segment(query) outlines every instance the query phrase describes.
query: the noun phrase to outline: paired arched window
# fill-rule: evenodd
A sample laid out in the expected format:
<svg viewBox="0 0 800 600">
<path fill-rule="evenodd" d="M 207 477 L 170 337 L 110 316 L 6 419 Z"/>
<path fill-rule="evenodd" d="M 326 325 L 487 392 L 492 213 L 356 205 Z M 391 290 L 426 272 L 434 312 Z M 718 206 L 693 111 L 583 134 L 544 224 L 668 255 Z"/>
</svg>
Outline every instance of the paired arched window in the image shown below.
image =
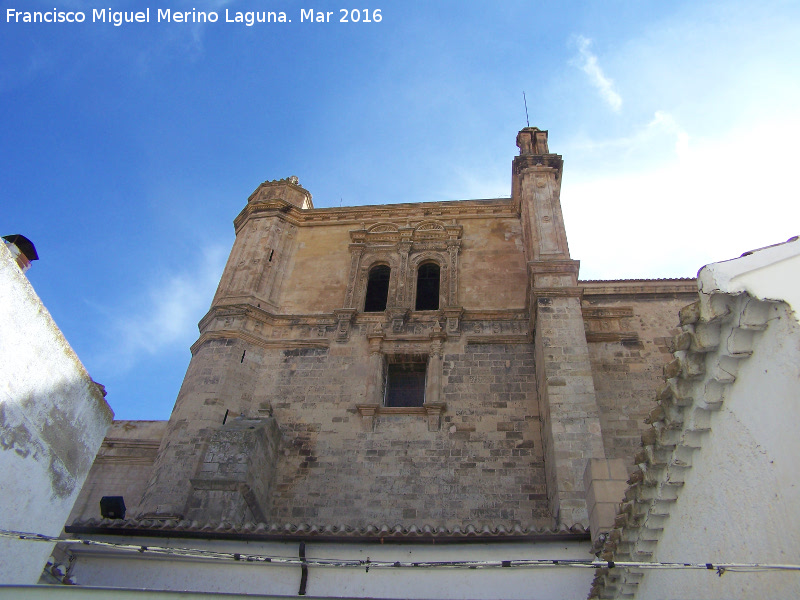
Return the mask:
<svg viewBox="0 0 800 600">
<path fill-rule="evenodd" d="M 390 275 L 390 268 L 385 265 L 376 265 L 369 272 L 367 284 L 364 312 L 381 312 L 386 309 L 388 296 Z"/>
<path fill-rule="evenodd" d="M 421 311 L 426 310 L 439 310 L 440 267 L 437 263 L 428 262 L 420 265 L 418 269 L 417 280 L 417 290 L 415 310 Z"/>
<path fill-rule="evenodd" d="M 440 266 L 433 262 L 427 262 L 420 265 L 417 272 L 416 298 L 415 311 L 439 310 Z M 367 282 L 364 308 L 364 312 L 381 312 L 386 310 L 387 306 L 391 268 L 385 265 L 376 265 L 370 269 Z"/>
</svg>

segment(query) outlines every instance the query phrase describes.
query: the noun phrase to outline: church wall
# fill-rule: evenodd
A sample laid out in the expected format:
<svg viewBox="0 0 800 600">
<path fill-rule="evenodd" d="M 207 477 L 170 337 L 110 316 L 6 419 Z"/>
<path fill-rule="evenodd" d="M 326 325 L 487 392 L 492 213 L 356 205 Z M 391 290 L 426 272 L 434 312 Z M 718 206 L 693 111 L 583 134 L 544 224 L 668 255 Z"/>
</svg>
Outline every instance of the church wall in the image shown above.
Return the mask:
<svg viewBox="0 0 800 600">
<path fill-rule="evenodd" d="M 674 314 L 684 303 L 679 296 L 697 289 L 690 281 L 578 282 L 579 263 L 570 258 L 560 210 L 561 156 L 546 152 L 546 132 L 527 127 L 518 137 L 521 154 L 513 163 L 512 198 L 305 210 L 280 194 L 304 192 L 295 179 L 263 183 L 234 221 L 237 237 L 212 306 L 200 323 L 200 335 L 136 517 L 216 522 L 228 520 L 292 524 L 394 525 L 566 527 L 588 523 L 584 474 L 587 461 L 630 457 L 654 397 Z M 404 407 L 385 402 L 387 376 L 399 363 L 416 383 L 424 370 L 425 403 L 419 398 Z M 432 260 L 439 265 L 439 309 L 416 311 L 417 269 Z M 377 264 L 390 266 L 385 310 L 363 312 L 371 268 Z M 265 460 L 250 460 L 248 451 L 268 448 Z M 227 420 L 239 418 L 237 433 Z"/>
<path fill-rule="evenodd" d="M 489 217 L 485 218 L 466 218 L 458 221 L 463 228 L 458 273 L 458 296 L 460 304 L 467 309 L 521 309 L 525 308 L 527 276 L 525 260 L 522 249 L 522 233 L 520 221 L 516 218 Z M 349 231 L 360 228 L 362 224 L 350 223 L 341 225 L 315 224 L 297 227 L 296 242 L 288 262 L 280 293 L 279 312 L 285 314 L 306 314 L 329 313 L 344 306 L 351 260 Z M 387 217 L 385 221 L 404 226 L 405 220 Z M 363 308 L 363 298 L 359 298 L 359 309 Z M 411 224 L 419 222 L 417 217 Z M 368 222 L 367 227 L 375 224 Z"/>
<path fill-rule="evenodd" d="M 526 288 L 528 283 L 525 258 L 522 247 L 522 228 L 519 219 L 496 218 L 492 219 L 469 219 L 462 222 L 464 229 L 463 242 L 459 259 L 459 302 L 467 309 L 522 309 L 526 307 Z"/>
<path fill-rule="evenodd" d="M 161 511 L 181 515 L 185 514 L 187 499 L 191 489 L 188 480 L 201 465 L 211 433 L 221 427 L 227 411 L 238 414 L 252 409 L 253 374 L 259 367 L 258 354 L 251 351 L 251 345 L 239 339 L 222 339 L 205 340 L 194 352 L 165 432 L 153 471 L 153 477 L 147 487 L 141 505 L 143 513 L 135 516 Z"/>
<path fill-rule="evenodd" d="M 101 519 L 100 500 L 103 496 L 123 496 L 127 510 L 132 516 L 139 512 L 139 501 L 150 477 L 153 464 L 166 427 L 167 421 L 139 421 L 117 420 L 112 423 L 100 448 L 84 485 L 70 515 L 68 522 L 78 519 Z"/>
<path fill-rule="evenodd" d="M 535 394 L 532 346 L 525 344 L 502 345 L 446 343 L 444 348 L 441 399 L 447 404 L 439 426 L 433 428 L 425 414 L 378 414 L 366 424 L 356 405 L 363 400 L 368 376 L 364 338 L 329 348 L 307 348 L 265 351 L 258 383 L 258 399 L 269 401 L 281 430 L 283 451 L 267 517 L 268 521 L 283 523 L 341 523 L 353 526 L 438 524 L 451 527 L 471 524 L 549 526 L 537 403 Z"/>
<path fill-rule="evenodd" d="M 661 377 L 663 367 L 671 358 L 667 344 L 678 331 L 677 315 L 680 308 L 692 302 L 692 294 L 683 292 L 655 297 L 638 297 L 634 294 L 600 297 L 593 296 L 591 290 L 584 297 L 584 316 L 595 388 L 600 414 L 606 459 L 623 458 L 627 467 L 633 467 L 633 455 L 641 445 L 641 435 L 648 426 L 644 420 L 655 405 L 656 394 L 663 381 Z M 692 279 L 690 287 L 697 289 Z"/>
<path fill-rule="evenodd" d="M 344 306 L 345 292 L 350 262 L 350 243 L 349 230 L 357 226 L 356 225 L 316 225 L 298 228 L 296 248 L 289 261 L 280 300 L 279 312 L 286 314 L 304 314 L 329 313 Z"/>
</svg>

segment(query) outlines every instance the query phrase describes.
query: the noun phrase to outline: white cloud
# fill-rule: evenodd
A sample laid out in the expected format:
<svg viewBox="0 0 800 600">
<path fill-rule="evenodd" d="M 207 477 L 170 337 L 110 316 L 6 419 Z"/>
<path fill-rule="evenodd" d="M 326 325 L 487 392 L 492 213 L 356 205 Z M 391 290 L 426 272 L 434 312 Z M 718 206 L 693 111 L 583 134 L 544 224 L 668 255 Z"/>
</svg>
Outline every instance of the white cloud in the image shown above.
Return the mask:
<svg viewBox="0 0 800 600">
<path fill-rule="evenodd" d="M 565 174 L 562 202 L 573 257 L 582 261 L 582 278 L 620 278 L 692 276 L 706 263 L 733 258 L 748 250 L 783 241 L 800 232 L 800 197 L 794 181 L 795 141 L 800 135 L 800 114 L 785 114 L 733 129 L 716 138 L 691 138 L 666 116 L 657 117 L 648 126 L 673 131 L 677 152 L 673 159 L 639 171 L 618 169 L 607 175 L 574 182 Z"/>
<path fill-rule="evenodd" d="M 616 112 L 620 111 L 622 104 L 622 97 L 614 90 L 614 82 L 610 78 L 606 77 L 598 63 L 597 56 L 590 51 L 591 40 L 583 36 L 578 36 L 576 39 L 581 59 L 579 66 L 589 78 L 591 83 L 597 89 L 604 101 L 608 104 L 610 108 Z"/>
<path fill-rule="evenodd" d="M 119 307 L 118 311 L 110 315 L 108 330 L 112 339 L 102 357 L 98 357 L 95 363 L 112 364 L 119 370 L 127 370 L 143 359 L 177 347 L 187 348 L 197 336 L 197 323 L 207 311 L 224 267 L 227 250 L 219 246 L 210 246 L 203 249 L 201 260 L 193 269 L 170 273 L 157 278 L 128 305 Z"/>
<path fill-rule="evenodd" d="M 650 157 L 666 155 L 670 159 L 685 153 L 688 147 L 690 136 L 673 115 L 663 110 L 657 110 L 649 122 L 639 127 L 626 136 L 604 138 L 600 139 L 583 137 L 569 141 L 563 147 L 563 152 L 574 160 L 580 161 L 583 157 L 589 157 L 599 164 L 603 162 L 597 159 L 603 156 L 608 157 L 620 164 L 620 159 L 624 157 L 628 159 L 633 156 L 638 161 L 646 160 Z"/>
<path fill-rule="evenodd" d="M 647 126 L 648 131 L 658 130 L 675 136 L 675 153 L 679 159 L 687 156 L 689 147 L 689 134 L 680 127 L 674 117 L 670 114 L 660 110 L 655 113 L 653 120 Z"/>
<path fill-rule="evenodd" d="M 441 186 L 440 196 L 442 200 L 466 199 L 482 199 L 505 198 L 510 196 L 511 181 L 509 176 L 504 172 L 488 178 L 485 173 L 481 173 L 477 169 L 473 171 L 455 166 L 453 170 L 453 177 Z"/>
</svg>

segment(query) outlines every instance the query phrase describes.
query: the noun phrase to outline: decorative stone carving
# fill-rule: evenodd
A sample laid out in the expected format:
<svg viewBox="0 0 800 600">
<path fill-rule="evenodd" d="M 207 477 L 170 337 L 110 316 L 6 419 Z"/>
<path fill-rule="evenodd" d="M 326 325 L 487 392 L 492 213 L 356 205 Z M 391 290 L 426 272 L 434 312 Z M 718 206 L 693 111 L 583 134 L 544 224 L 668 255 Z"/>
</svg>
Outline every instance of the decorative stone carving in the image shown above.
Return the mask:
<svg viewBox="0 0 800 600">
<path fill-rule="evenodd" d="M 521 156 L 530 155 L 544 155 L 549 154 L 548 141 L 548 132 L 535 127 L 526 127 L 519 132 L 517 138 L 517 146 L 519 147 Z"/>
<path fill-rule="evenodd" d="M 439 431 L 441 428 L 441 418 L 442 414 L 445 410 L 446 406 L 444 403 L 427 403 L 422 407 L 425 408 L 428 419 L 428 431 Z"/>
<path fill-rule="evenodd" d="M 398 230 L 397 226 L 390 224 L 378 224 L 371 227 L 368 231 L 370 233 L 382 233 L 397 232 Z"/>
<path fill-rule="evenodd" d="M 458 305 L 457 286 L 458 255 L 461 243 L 462 227 L 456 223 L 448 224 L 428 219 L 414 225 L 409 222 L 404 225 L 382 222 L 368 227 L 362 223 L 359 229 L 351 230 L 351 262 L 344 308 L 358 309 L 363 303 L 369 270 L 377 263 L 387 264 L 391 270 L 387 306 L 410 309 L 414 307 L 417 270 L 423 261 L 431 261 L 440 265 L 440 308 Z M 392 326 L 395 331 L 401 325 L 392 318 Z"/>
<path fill-rule="evenodd" d="M 394 308 L 386 310 L 387 314 L 393 333 L 399 333 L 403 332 L 405 323 L 409 314 L 409 309 L 405 308 Z"/>
<path fill-rule="evenodd" d="M 333 311 L 337 321 L 336 332 L 336 342 L 343 342 L 347 341 L 352 323 L 356 312 L 355 309 L 349 308 L 351 309 L 340 309 Z"/>
<path fill-rule="evenodd" d="M 446 320 L 446 326 L 445 328 L 448 335 L 456 335 L 460 333 L 460 320 L 463 314 L 463 307 L 450 307 L 443 310 Z"/>
</svg>

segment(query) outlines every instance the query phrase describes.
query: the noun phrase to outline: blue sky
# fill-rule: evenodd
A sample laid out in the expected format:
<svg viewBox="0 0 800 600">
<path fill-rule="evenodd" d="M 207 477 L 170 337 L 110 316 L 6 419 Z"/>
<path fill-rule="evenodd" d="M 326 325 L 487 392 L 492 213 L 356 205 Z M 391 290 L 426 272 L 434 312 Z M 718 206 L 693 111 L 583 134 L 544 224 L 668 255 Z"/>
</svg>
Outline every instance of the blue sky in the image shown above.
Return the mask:
<svg viewBox="0 0 800 600">
<path fill-rule="evenodd" d="M 2 234 L 21 233 L 33 240 L 42 259 L 28 272 L 33 285 L 94 378 L 108 386 L 108 400 L 119 418 L 163 419 L 169 416 L 197 335 L 197 323 L 208 307 L 234 237 L 232 221 L 260 182 L 296 174 L 320 207 L 509 196 L 516 132 L 526 124 L 522 93 L 526 92 L 531 124 L 550 131 L 550 149 L 565 157 L 562 200 L 572 256 L 581 261 L 581 278 L 692 277 L 700 266 L 800 234 L 800 200 L 795 180 L 800 144 L 800 5 L 796 2 L 665 2 L 652 0 L 593 2 L 361 1 L 357 3 L 237 0 L 156 1 L 0 0 L 0 195 Z M 84 24 L 8 22 L 8 9 L 50 11 L 85 11 Z M 141 10 L 151 8 L 151 24 L 91 23 L 92 9 Z M 244 25 L 224 22 L 226 11 L 284 11 L 292 23 Z M 155 23 L 158 8 L 219 12 L 218 23 Z M 341 8 L 381 10 L 381 23 L 338 23 Z M 331 23 L 300 23 L 301 8 L 334 12 Z"/>
</svg>

